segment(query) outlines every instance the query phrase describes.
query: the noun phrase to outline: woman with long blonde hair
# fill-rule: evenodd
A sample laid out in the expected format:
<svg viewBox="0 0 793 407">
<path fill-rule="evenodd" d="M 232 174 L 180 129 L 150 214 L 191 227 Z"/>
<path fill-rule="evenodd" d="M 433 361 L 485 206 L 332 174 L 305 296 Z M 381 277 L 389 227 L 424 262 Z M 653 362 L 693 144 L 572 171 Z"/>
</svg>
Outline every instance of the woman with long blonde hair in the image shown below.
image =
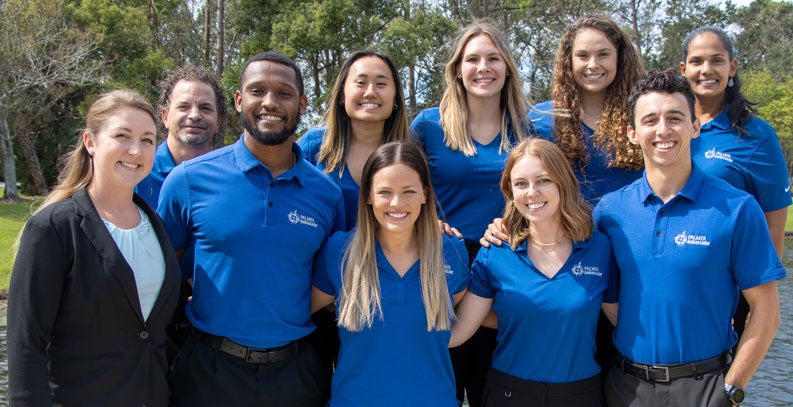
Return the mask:
<svg viewBox="0 0 793 407">
<path fill-rule="evenodd" d="M 552 142 L 541 139 L 529 139 L 516 146 L 510 154 L 500 183 L 506 203 L 503 224 L 508 236 L 508 243 L 482 248 L 473 263 L 470 289 L 457 308 L 457 318 L 453 323 L 451 347 L 470 337 L 492 309 L 498 317 L 498 340 L 482 401 L 487 406 L 523 405 L 540 407 L 562 405 L 581 407 L 602 406 L 600 367 L 595 359 L 595 333 L 601 305 L 614 318 L 617 298 L 610 243 L 607 237 L 595 231 L 590 207 L 583 199 L 576 179 L 562 151 Z"/>
<path fill-rule="evenodd" d="M 444 74 L 446 87 L 439 107 L 424 110 L 416 117 L 411 126 L 412 133 L 421 143 L 428 157 L 433 185 L 437 192 L 440 218 L 460 231 L 465 240 L 470 264 L 480 247 L 478 240 L 490 221 L 501 214 L 504 208 L 504 202 L 498 189 L 498 183 L 508 154 L 513 145 L 527 137 L 531 130 L 526 117 L 528 101 L 523 90 L 517 65 L 504 35 L 487 21 L 477 21 L 462 28 L 451 46 Z M 458 387 L 458 400 L 462 403 L 467 392 L 469 405 L 477 407 L 489 364 L 490 356 L 495 345 L 495 332 L 489 328 L 483 328 L 467 346 L 452 350 Z"/>
<path fill-rule="evenodd" d="M 104 94 L 90 107 L 82 136 L 68 155 L 58 184 L 27 222 L 21 234 L 9 291 L 8 317 L 9 398 L 12 404 L 39 405 L 135 405 L 168 406 L 169 391 L 166 375 L 168 369 L 165 350 L 166 329 L 177 303 L 180 274 L 177 260 L 159 217 L 133 189 L 152 169 L 156 139 L 156 118 L 153 108 L 141 95 L 129 90 L 116 90 Z"/>
<path fill-rule="evenodd" d="M 341 348 L 333 379 L 330 406 L 362 405 L 391 406 L 425 405 L 457 407 L 454 379 L 448 348 L 454 304 L 464 295 L 469 277 L 465 248 L 460 239 L 443 235 L 437 220 L 434 205 L 435 198 L 425 158 L 417 146 L 408 142 L 394 142 L 378 147 L 363 167 L 356 229 L 337 233 L 326 242 L 316 260 L 311 310 L 316 310 L 336 301 Z"/>
</svg>

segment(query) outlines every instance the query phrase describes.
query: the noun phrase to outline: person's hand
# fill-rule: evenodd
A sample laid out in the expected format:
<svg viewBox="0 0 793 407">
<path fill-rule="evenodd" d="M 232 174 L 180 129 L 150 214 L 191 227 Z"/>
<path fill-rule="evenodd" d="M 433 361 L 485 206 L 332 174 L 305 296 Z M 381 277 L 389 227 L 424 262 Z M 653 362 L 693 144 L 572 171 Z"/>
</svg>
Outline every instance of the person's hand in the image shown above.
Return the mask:
<svg viewBox="0 0 793 407">
<path fill-rule="evenodd" d="M 492 223 L 489 224 L 487 229 L 484 234 L 484 235 L 480 240 L 480 244 L 484 247 L 488 247 L 491 243 L 497 246 L 501 245 L 502 241 L 506 242 L 509 238 L 502 227 L 504 225 L 502 224 L 503 218 L 495 218 Z"/>
<path fill-rule="evenodd" d="M 447 223 L 441 220 L 441 219 L 437 219 L 442 232 L 449 236 L 453 236 L 459 238 L 463 238 L 463 236 L 456 228 L 452 227 Z"/>
</svg>

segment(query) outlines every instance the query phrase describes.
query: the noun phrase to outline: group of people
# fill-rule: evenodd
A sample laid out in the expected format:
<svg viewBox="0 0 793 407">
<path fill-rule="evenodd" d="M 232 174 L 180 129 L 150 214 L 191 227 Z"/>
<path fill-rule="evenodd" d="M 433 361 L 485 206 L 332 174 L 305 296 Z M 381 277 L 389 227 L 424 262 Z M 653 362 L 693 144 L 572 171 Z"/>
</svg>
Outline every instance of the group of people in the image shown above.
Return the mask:
<svg viewBox="0 0 793 407">
<path fill-rule="evenodd" d="M 506 38 L 486 21 L 465 26 L 451 45 L 444 75 L 446 88 L 438 107 L 421 111 L 410 125 L 398 69 L 387 55 L 373 51 L 356 51 L 344 61 L 331 91 L 323 126 L 293 141 L 307 103 L 301 71 L 293 61 L 273 50 L 252 56 L 244 63 L 233 99 L 244 130 L 237 143 L 216 149 L 226 124 L 225 97 L 215 78 L 199 68 L 178 69 L 163 82 L 158 114 L 140 95 L 124 89 L 105 93 L 90 107 L 82 137 L 68 156 L 58 185 L 31 217 L 21 234 L 9 292 L 8 319 L 9 395 L 12 405 L 287 406 L 458 406 L 466 399 L 470 406 L 726 406 L 740 403 L 777 330 L 780 316 L 776 281 L 786 275 L 779 259 L 790 194 L 785 161 L 773 130 L 741 95 L 733 42 L 719 27 L 702 27 L 685 38 L 679 70 L 647 73 L 627 34 L 608 17 L 586 16 L 573 23 L 561 38 L 553 72 L 552 100 L 530 106 Z M 158 116 L 168 136 L 157 147 Z"/>
</svg>

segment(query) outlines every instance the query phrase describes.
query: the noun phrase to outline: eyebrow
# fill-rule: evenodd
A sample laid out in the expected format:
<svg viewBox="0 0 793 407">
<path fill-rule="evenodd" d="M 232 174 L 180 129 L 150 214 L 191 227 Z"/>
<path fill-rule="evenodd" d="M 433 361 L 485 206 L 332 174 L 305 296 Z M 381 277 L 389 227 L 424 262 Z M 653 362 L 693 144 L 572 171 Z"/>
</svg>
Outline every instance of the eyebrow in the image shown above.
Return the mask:
<svg viewBox="0 0 793 407">
<path fill-rule="evenodd" d="M 381 78 L 385 79 L 390 80 L 390 78 L 388 75 L 382 74 L 377 74 L 376 73 L 375 78 Z M 354 77 L 358 77 L 367 78 L 370 76 L 364 73 L 357 73 L 359 74 L 355 74 Z"/>
</svg>

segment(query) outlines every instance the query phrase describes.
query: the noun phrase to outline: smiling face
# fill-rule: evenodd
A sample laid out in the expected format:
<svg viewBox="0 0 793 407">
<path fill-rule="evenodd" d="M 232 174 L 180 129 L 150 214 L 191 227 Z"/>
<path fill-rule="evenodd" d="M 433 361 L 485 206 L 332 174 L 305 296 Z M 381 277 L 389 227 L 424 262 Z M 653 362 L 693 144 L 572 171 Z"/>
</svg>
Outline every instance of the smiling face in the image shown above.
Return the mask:
<svg viewBox="0 0 793 407">
<path fill-rule="evenodd" d="M 580 30 L 576 35 L 572 47 L 572 70 L 574 79 L 580 91 L 596 95 L 604 94 L 615 78 L 617 73 L 618 53 L 616 48 L 602 31 L 591 28 Z"/>
<path fill-rule="evenodd" d="M 631 142 L 639 145 L 643 153 L 645 166 L 648 171 L 661 170 L 670 175 L 689 171 L 691 165 L 690 148 L 691 140 L 699 135 L 699 121 L 693 121 L 689 103 L 685 96 L 680 93 L 668 93 L 655 91 L 640 96 L 636 101 L 634 110 L 635 124 L 628 127 L 628 137 Z"/>
<path fill-rule="evenodd" d="M 403 164 L 397 163 L 382 168 L 372 176 L 371 190 L 369 195 L 368 202 L 372 207 L 374 216 L 379 225 L 378 234 L 388 233 L 404 235 L 413 233 L 416 221 L 419 217 L 423 204 L 427 201 L 418 172 Z"/>
<path fill-rule="evenodd" d="M 211 148 L 213 136 L 217 133 L 220 123 L 220 114 L 216 102 L 216 98 L 212 86 L 203 82 L 180 80 L 174 87 L 170 95 L 168 108 L 162 110 L 162 120 L 168 130 L 169 136 L 173 141 L 188 145 L 204 145 L 207 149 Z"/>
<path fill-rule="evenodd" d="M 256 61 L 250 63 L 242 74 L 241 83 L 241 89 L 235 92 L 235 106 L 240 114 L 242 124 L 246 134 L 262 144 L 267 145 L 279 145 L 289 140 L 294 134 L 298 126 L 301 115 L 304 111 L 307 103 L 305 95 L 300 95 L 295 71 L 289 66 L 270 61 Z"/>
<path fill-rule="evenodd" d="M 388 64 L 377 56 L 366 56 L 355 61 L 351 66 L 344 84 L 344 108 L 351 121 L 378 122 L 385 122 L 393 112 L 396 89 L 394 78 Z"/>
<path fill-rule="evenodd" d="M 692 39 L 688 44 L 686 60 L 680 63 L 681 73 L 685 76 L 697 98 L 723 98 L 730 78 L 735 75 L 737 68 L 737 59 L 730 60 L 729 53 L 717 34 L 710 32 L 704 32 Z"/>
<path fill-rule="evenodd" d="M 536 225 L 549 222 L 561 223 L 560 204 L 560 193 L 558 185 L 553 181 L 539 158 L 532 155 L 526 154 L 515 163 L 510 172 L 510 183 L 514 204 L 519 213 L 525 217 L 531 224 Z"/>
<path fill-rule="evenodd" d="M 88 152 L 92 157 L 94 176 L 92 183 L 103 187 L 132 190 L 142 179 L 146 177 L 152 168 L 156 146 L 156 125 L 150 114 L 140 109 L 129 107 L 120 107 L 112 113 L 100 128 L 97 134 L 91 135 L 87 132 L 83 133 L 83 142 Z"/>
<path fill-rule="evenodd" d="M 481 34 L 469 39 L 464 49 L 459 68 L 459 73 L 468 97 L 488 99 L 499 98 L 507 76 L 507 66 L 501 53 L 489 36 Z"/>
</svg>

